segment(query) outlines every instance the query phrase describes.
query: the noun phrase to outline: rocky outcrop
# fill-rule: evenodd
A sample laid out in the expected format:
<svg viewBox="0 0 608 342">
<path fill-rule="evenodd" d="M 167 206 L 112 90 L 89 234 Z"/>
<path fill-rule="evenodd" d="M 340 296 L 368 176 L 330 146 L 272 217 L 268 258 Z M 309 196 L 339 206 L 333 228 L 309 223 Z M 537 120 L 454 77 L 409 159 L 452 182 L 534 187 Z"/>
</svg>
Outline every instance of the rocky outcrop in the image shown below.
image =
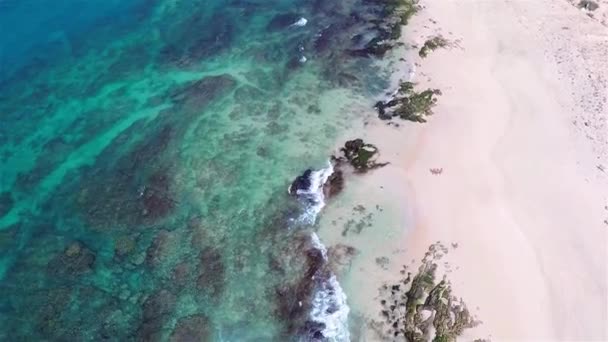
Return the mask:
<svg viewBox="0 0 608 342">
<path fill-rule="evenodd" d="M 338 157 L 333 157 L 334 161 L 341 163 L 348 163 L 358 172 L 364 172 L 381 167 L 385 166 L 389 163 L 378 163 L 376 159 L 378 155 L 378 148 L 374 145 L 366 143 L 361 139 L 354 139 L 346 142 L 344 146 L 339 150 L 342 152 L 342 156 Z"/>
<path fill-rule="evenodd" d="M 288 192 L 292 195 L 296 195 L 298 191 L 299 190 L 306 191 L 310 189 L 311 183 L 310 177 L 312 173 L 312 169 L 306 169 L 302 175 L 296 177 L 289 188 Z"/>
<path fill-rule="evenodd" d="M 335 169 L 331 176 L 327 180 L 323 187 L 324 195 L 328 198 L 335 196 L 341 192 L 344 188 L 344 175 L 343 171 L 339 169 Z"/>
<path fill-rule="evenodd" d="M 380 290 L 381 294 L 380 304 L 382 308 L 380 313 L 384 321 L 379 324 L 375 324 L 376 330 L 379 335 L 387 339 L 404 338 L 408 341 L 416 342 L 429 341 L 454 342 L 467 329 L 475 326 L 480 323 L 472 317 L 463 301 L 453 296 L 451 286 L 444 276 L 443 280 L 437 281 L 436 274 L 438 266 L 437 262 L 447 250 L 442 244 L 438 243 L 431 246 L 416 274 L 408 272 L 406 277 L 397 283 L 384 285 Z M 405 265 L 401 274 L 407 273 Z"/>
<path fill-rule="evenodd" d="M 378 101 L 375 106 L 378 113 L 379 118 L 383 120 L 389 120 L 397 116 L 402 119 L 421 123 L 426 122 L 426 117 L 433 114 L 432 108 L 436 105 L 438 95 L 442 95 L 440 89 L 427 89 L 421 92 L 414 91 L 415 84 L 411 82 L 402 82 L 399 89 L 393 97 L 388 101 Z"/>
</svg>

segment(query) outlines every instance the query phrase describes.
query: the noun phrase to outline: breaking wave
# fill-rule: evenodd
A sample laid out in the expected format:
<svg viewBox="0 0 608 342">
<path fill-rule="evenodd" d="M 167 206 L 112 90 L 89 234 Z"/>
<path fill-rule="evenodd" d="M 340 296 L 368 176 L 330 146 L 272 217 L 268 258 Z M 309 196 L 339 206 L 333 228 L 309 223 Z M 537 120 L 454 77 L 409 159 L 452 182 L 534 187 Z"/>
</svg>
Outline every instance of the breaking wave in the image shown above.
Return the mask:
<svg viewBox="0 0 608 342">
<path fill-rule="evenodd" d="M 315 290 L 311 303 L 311 310 L 308 318 L 306 335 L 302 337 L 302 341 L 313 341 L 346 342 L 350 341 L 348 326 L 348 316 L 350 309 L 347 303 L 347 297 L 336 278 L 327 268 L 328 260 L 327 249 L 320 240 L 316 233 L 312 232 L 310 237 L 312 249 L 318 250 L 322 254 L 324 265 L 312 277 L 315 282 Z M 334 171 L 333 165 L 328 161 L 328 166 L 319 170 L 307 170 L 293 182 L 288 191 L 291 195 L 295 195 L 304 207 L 304 212 L 295 220 L 307 224 L 314 224 L 319 213 L 325 205 L 324 186 Z"/>
<path fill-rule="evenodd" d="M 333 166 L 329 161 L 327 167 L 319 170 L 306 170 L 303 175 L 299 176 L 288 189 L 289 193 L 296 196 L 304 205 L 304 212 L 295 220 L 305 224 L 314 224 L 319 213 L 325 205 L 325 201 L 324 186 L 327 181 L 334 171 Z"/>
</svg>

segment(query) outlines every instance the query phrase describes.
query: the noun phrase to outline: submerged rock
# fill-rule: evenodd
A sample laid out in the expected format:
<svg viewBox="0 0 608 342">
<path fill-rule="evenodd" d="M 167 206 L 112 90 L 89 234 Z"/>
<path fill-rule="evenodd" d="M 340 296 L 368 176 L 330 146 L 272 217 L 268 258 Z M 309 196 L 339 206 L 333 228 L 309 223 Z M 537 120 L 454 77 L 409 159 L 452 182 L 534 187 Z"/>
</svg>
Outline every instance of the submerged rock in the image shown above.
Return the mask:
<svg viewBox="0 0 608 342">
<path fill-rule="evenodd" d="M 218 299 L 224 288 L 225 267 L 220 252 L 210 247 L 205 247 L 199 255 L 198 278 L 196 283 L 198 289 L 204 291 L 206 295 L 213 299 Z"/>
<path fill-rule="evenodd" d="M 337 272 L 345 270 L 351 264 L 352 260 L 359 252 L 356 248 L 348 245 L 342 244 L 338 244 L 328 248 L 328 258 L 330 266 L 333 270 Z"/>
<path fill-rule="evenodd" d="M 244 85 L 236 89 L 234 93 L 234 98 L 237 102 L 245 105 L 249 104 L 250 101 L 262 99 L 264 95 L 265 95 L 263 91 L 253 86 L 248 85 Z"/>
<path fill-rule="evenodd" d="M 370 56 L 378 57 L 382 57 L 389 51 L 394 48 L 394 44 L 383 42 L 372 41 L 367 45 L 364 48 L 358 49 L 349 50 L 349 55 L 357 57 L 372 57 Z"/>
<path fill-rule="evenodd" d="M 89 227 L 97 230 L 116 229 L 126 229 L 144 223 L 154 223 L 169 215 L 176 206 L 171 187 L 173 175 L 170 169 L 162 165 L 167 154 L 171 153 L 169 146 L 176 134 L 175 127 L 169 124 L 161 124 L 150 131 L 138 124 L 134 124 L 122 134 L 115 138 L 109 147 L 105 149 L 97 159 L 93 168 L 85 170 L 77 188 L 78 192 L 73 196 L 74 204 L 84 217 Z M 136 131 L 146 132 L 143 139 L 135 142 L 130 141 Z M 116 154 L 120 154 L 120 147 L 133 146 L 117 158 Z M 161 120 L 160 116 L 155 120 Z"/>
<path fill-rule="evenodd" d="M 61 318 L 61 314 L 65 311 L 70 303 L 70 299 L 72 293 L 68 287 L 60 287 L 58 288 L 50 288 L 37 291 L 31 297 L 32 305 L 29 309 L 36 313 L 32 316 L 36 329 L 43 335 L 48 338 L 49 337 L 56 338 L 64 332 L 62 327 L 65 323 Z"/>
<path fill-rule="evenodd" d="M 4 192 L 0 193 L 0 218 L 7 214 L 12 208 L 14 204 L 14 201 L 10 192 Z"/>
<path fill-rule="evenodd" d="M 160 266 L 163 261 L 167 258 L 169 253 L 171 241 L 171 233 L 167 231 L 163 230 L 152 240 L 152 242 L 146 251 L 145 261 L 146 265 L 152 267 L 156 267 Z"/>
<path fill-rule="evenodd" d="M 301 17 L 299 14 L 291 12 L 292 13 L 286 13 L 275 15 L 271 20 L 265 28 L 269 31 L 275 31 L 287 28 L 297 22 Z"/>
<path fill-rule="evenodd" d="M 120 260 L 128 256 L 135 250 L 136 244 L 135 240 L 132 237 L 123 235 L 116 238 L 114 242 L 114 254 L 116 258 Z"/>
<path fill-rule="evenodd" d="M 17 247 L 14 240 L 18 238 L 18 234 L 21 230 L 22 224 L 21 222 L 17 222 L 17 223 L 4 227 L 0 231 L 0 250 L 3 253 L 8 253 L 10 248 L 14 248 Z"/>
<path fill-rule="evenodd" d="M 172 101 L 182 106 L 186 109 L 191 109 L 197 111 L 222 95 L 232 90 L 237 86 L 237 82 L 235 78 L 228 74 L 223 74 L 221 75 L 204 77 L 204 78 L 197 81 L 186 83 L 185 85 L 181 85 L 172 90 L 169 95 Z"/>
<path fill-rule="evenodd" d="M 312 169 L 306 169 L 302 175 L 296 177 L 296 178 L 292 183 L 288 190 L 289 194 L 293 195 L 297 195 L 298 190 L 301 190 L 306 191 L 310 188 L 311 184 L 311 182 L 310 177 L 312 173 Z"/>
<path fill-rule="evenodd" d="M 170 192 L 170 182 L 169 175 L 161 169 L 148 177 L 148 180 L 142 195 L 142 203 L 144 208 L 142 214 L 145 218 L 155 220 L 166 216 L 171 212 L 175 205 L 175 203 Z"/>
<path fill-rule="evenodd" d="M 179 319 L 169 339 L 170 342 L 198 342 L 210 340 L 210 331 L 208 319 L 202 315 L 192 315 Z"/>
<path fill-rule="evenodd" d="M 171 282 L 177 289 L 182 289 L 188 284 L 191 277 L 193 273 L 192 271 L 192 267 L 188 261 L 183 261 L 176 265 L 173 269 L 170 276 Z"/>
<path fill-rule="evenodd" d="M 64 276 L 76 276 L 92 270 L 96 259 L 95 253 L 88 248 L 82 243 L 82 242 L 76 241 L 69 244 L 64 251 L 53 258 L 48 264 L 49 273 Z"/>
<path fill-rule="evenodd" d="M 316 289 L 319 283 L 329 278 L 330 272 L 322 251 L 311 245 L 310 237 L 294 237 L 286 248 L 286 253 L 289 253 L 291 259 L 300 260 L 304 260 L 304 263 L 296 263 L 299 267 L 296 278 L 287 284 L 283 284 L 275 289 L 276 314 L 278 318 L 284 322 L 287 336 L 308 336 L 307 322 L 309 318 L 308 315 L 312 307 L 312 300 Z M 285 262 L 284 258 L 277 263 Z M 292 269 L 294 265 L 290 265 Z"/>
<path fill-rule="evenodd" d="M 142 320 L 138 328 L 136 333 L 138 341 L 160 341 L 162 335 L 163 327 L 167 318 L 174 310 L 176 303 L 177 297 L 167 290 L 163 289 L 150 295 L 143 304 L 142 309 Z"/>
<path fill-rule="evenodd" d="M 336 195 L 342 191 L 344 187 L 344 175 L 341 169 L 336 169 L 332 174 L 327 180 L 323 187 L 324 193 L 326 197 L 330 198 Z"/>
</svg>

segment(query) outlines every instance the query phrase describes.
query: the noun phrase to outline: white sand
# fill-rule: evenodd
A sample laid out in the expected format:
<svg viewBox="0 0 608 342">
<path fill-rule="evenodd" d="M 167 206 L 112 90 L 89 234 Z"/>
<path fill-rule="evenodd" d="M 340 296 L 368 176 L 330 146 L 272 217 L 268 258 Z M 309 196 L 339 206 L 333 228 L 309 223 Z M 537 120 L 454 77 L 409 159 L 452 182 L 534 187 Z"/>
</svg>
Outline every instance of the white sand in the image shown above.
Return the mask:
<svg viewBox="0 0 608 342">
<path fill-rule="evenodd" d="M 419 256 L 433 241 L 458 242 L 460 246 L 450 254 L 450 262 L 460 268 L 450 275 L 456 293 L 464 298 L 470 307 L 479 307 L 477 314 L 485 323 L 473 332 L 499 340 L 606 340 L 608 323 L 607 268 L 607 217 L 608 175 L 596 166 L 605 165 L 608 109 L 606 105 L 608 66 L 608 28 L 586 17 L 566 2 L 545 0 L 525 1 L 461 1 L 429 0 L 422 3 L 428 7 L 411 22 L 409 37 L 421 44 L 427 35 L 438 31 L 451 40 L 459 39 L 459 48 L 438 50 L 422 61 L 416 80 L 423 86 L 440 88 L 444 94 L 428 124 L 410 125 L 400 132 L 405 143 L 400 144 L 399 168 L 404 169 L 414 206 L 414 230 L 407 240 L 408 258 Z M 390 149 L 398 139 L 384 140 L 381 148 Z M 428 168 L 444 168 L 442 175 L 432 175 Z"/>
<path fill-rule="evenodd" d="M 608 340 L 608 253 L 608 209 L 608 128 L 607 123 L 608 29 L 565 1 L 551 0 L 510 1 L 506 0 L 422 0 L 426 7 L 406 28 L 406 41 L 422 45 L 426 37 L 439 32 L 458 44 L 449 49 L 437 50 L 418 63 L 415 80 L 422 87 L 440 88 L 443 92 L 428 124 L 403 123 L 399 130 L 375 121 L 366 129 L 365 140 L 376 143 L 391 165 L 366 177 L 364 182 L 375 189 L 359 199 L 366 203 L 382 191 L 389 191 L 393 198 L 402 198 L 401 209 L 408 217 L 405 238 L 398 235 L 378 253 L 394 257 L 395 247 L 402 246 L 406 250 L 398 255 L 404 263 L 421 258 L 428 246 L 435 241 L 459 244 L 448 256 L 450 264 L 458 269 L 449 274 L 455 291 L 484 323 L 467 334 L 467 338 L 490 338 L 494 341 Z M 362 262 L 347 282 L 358 281 L 364 295 L 369 296 L 387 273 Z M 365 306 L 357 296 L 349 300 L 357 307 Z M 429 168 L 443 168 L 443 174 L 431 175 Z"/>
</svg>

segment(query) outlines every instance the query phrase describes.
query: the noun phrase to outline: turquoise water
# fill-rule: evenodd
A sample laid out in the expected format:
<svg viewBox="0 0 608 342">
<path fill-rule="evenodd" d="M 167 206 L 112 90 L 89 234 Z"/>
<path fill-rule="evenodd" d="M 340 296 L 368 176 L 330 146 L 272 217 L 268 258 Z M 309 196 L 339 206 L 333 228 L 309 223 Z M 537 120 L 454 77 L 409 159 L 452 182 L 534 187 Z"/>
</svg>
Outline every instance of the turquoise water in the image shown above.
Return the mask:
<svg viewBox="0 0 608 342">
<path fill-rule="evenodd" d="M 0 292 L 0 340 L 154 340 L 257 341 L 326 340 L 329 336 L 311 335 L 311 289 L 301 280 L 309 275 L 318 255 L 311 255 L 310 224 L 294 222 L 307 208 L 286 193 L 291 180 L 308 167 L 324 168 L 329 150 L 352 120 L 357 120 L 357 109 L 372 105 L 371 97 L 385 87 L 385 74 L 360 52 L 369 40 L 382 34 L 377 22 L 390 10 L 386 3 L 364 0 L 333 2 L 314 0 L 185 1 L 173 0 L 91 1 L 56 1 L 49 9 L 33 1 L 0 0 L 0 21 L 7 30 L 0 30 Z"/>
</svg>

